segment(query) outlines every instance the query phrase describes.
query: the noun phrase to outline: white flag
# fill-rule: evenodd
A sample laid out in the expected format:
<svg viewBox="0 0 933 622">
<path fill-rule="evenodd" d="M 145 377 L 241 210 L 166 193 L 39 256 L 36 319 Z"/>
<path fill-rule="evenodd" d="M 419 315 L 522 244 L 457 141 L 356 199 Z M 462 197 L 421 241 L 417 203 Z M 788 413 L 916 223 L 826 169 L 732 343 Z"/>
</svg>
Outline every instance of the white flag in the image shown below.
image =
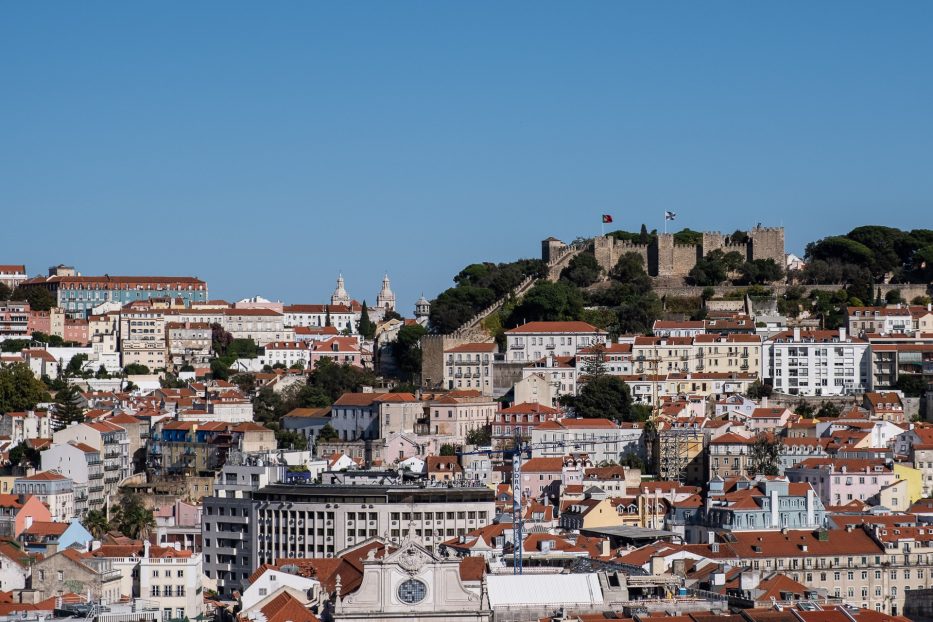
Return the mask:
<svg viewBox="0 0 933 622">
<path fill-rule="evenodd" d="M 672 221 L 676 219 L 676 213 L 671 211 L 666 211 L 665 214 L 665 220 L 669 220 Z"/>
</svg>

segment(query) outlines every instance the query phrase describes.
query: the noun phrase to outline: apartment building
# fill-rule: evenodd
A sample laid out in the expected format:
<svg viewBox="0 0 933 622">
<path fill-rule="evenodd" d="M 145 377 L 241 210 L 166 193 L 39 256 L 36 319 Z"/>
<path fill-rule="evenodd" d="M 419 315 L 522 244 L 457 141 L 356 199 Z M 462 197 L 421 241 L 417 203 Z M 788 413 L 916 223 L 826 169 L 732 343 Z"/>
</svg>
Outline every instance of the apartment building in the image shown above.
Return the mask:
<svg viewBox="0 0 933 622">
<path fill-rule="evenodd" d="M 202 618 L 205 611 L 202 593 L 203 589 L 202 554 L 170 547 L 152 546 L 147 539 L 144 543 L 144 553 L 138 560 L 138 596 L 156 605 L 162 612 L 162 620 L 194 620 Z"/>
<path fill-rule="evenodd" d="M 910 307 L 899 305 L 891 306 L 877 306 L 847 307 L 846 312 L 848 319 L 848 330 L 851 335 L 863 335 L 871 333 L 885 334 L 900 333 L 907 333 L 913 331 L 913 318 Z"/>
<path fill-rule="evenodd" d="M 53 471 L 43 471 L 30 476 L 17 478 L 14 485 L 13 494 L 18 495 L 30 495 L 35 496 L 48 507 L 53 520 L 57 522 L 67 522 L 76 517 L 75 506 L 74 484 L 68 477 Z"/>
<path fill-rule="evenodd" d="M 425 417 L 424 405 L 414 394 L 403 392 L 399 393 L 347 393 L 338 398 L 331 407 L 331 424 L 337 432 L 340 440 L 346 441 L 369 440 L 386 437 L 393 432 L 413 432 L 417 423 Z"/>
<path fill-rule="evenodd" d="M 555 400 L 564 395 L 576 396 L 578 389 L 578 379 L 583 375 L 583 371 L 579 368 L 579 362 L 576 356 L 558 356 L 549 353 L 542 359 L 528 363 L 522 370 L 522 379 L 538 376 L 545 379 L 551 386 L 551 394 Z"/>
<path fill-rule="evenodd" d="M 82 516 L 89 510 L 102 510 L 105 504 L 104 472 L 102 455 L 98 449 L 77 441 L 69 441 L 65 443 L 54 443 L 41 453 L 41 464 L 43 471 L 54 471 L 63 475 L 73 482 L 74 492 L 74 510 L 76 515 Z"/>
<path fill-rule="evenodd" d="M 41 410 L 37 411 L 9 412 L 0 415 L 0 436 L 8 437 L 14 446 L 28 439 L 46 439 L 51 438 L 51 419 L 47 411 Z"/>
<path fill-rule="evenodd" d="M 132 470 L 128 434 L 124 428 L 105 421 L 73 424 L 58 431 L 53 434 L 53 446 L 67 444 L 71 441 L 85 445 L 98 451 L 103 464 L 103 488 L 102 495 L 104 499 L 109 498 L 116 494 L 120 482 L 130 475 Z"/>
<path fill-rule="evenodd" d="M 243 589 L 249 576 L 261 563 L 272 563 L 279 558 L 328 557 L 343 549 L 375 536 L 386 536 L 397 541 L 407 535 L 425 546 L 433 546 L 451 538 L 490 524 L 495 516 L 494 492 L 483 485 L 459 486 L 450 482 L 425 485 L 310 485 L 273 484 L 254 491 L 251 499 L 218 497 L 205 497 L 203 519 L 204 571 L 209 580 L 217 580 L 218 592 L 225 595 Z"/>
<path fill-rule="evenodd" d="M 264 347 L 264 352 L 259 358 L 261 365 L 267 366 L 283 365 L 287 368 L 291 368 L 294 366 L 299 366 L 303 369 L 309 368 L 311 361 L 311 343 L 304 341 L 278 341 L 267 343 Z"/>
<path fill-rule="evenodd" d="M 444 363 L 444 370 L 443 385 L 448 389 L 478 389 L 485 395 L 492 395 L 493 389 L 492 373 L 494 358 L 497 348 L 494 342 L 487 343 L 469 343 L 445 349 L 443 353 Z"/>
<path fill-rule="evenodd" d="M 512 446 L 516 437 L 530 439 L 535 428 L 547 421 L 554 420 L 561 416 L 561 411 L 556 408 L 532 402 L 516 404 L 507 408 L 500 409 L 494 416 L 492 428 L 492 435 L 493 445 L 499 448 Z"/>
<path fill-rule="evenodd" d="M 14 338 L 19 339 L 29 337 L 30 306 L 28 302 L 8 301 L 0 301 L 0 340 Z M 0 270 L 4 267 L 0 265 Z"/>
<path fill-rule="evenodd" d="M 535 445 L 542 443 L 548 444 L 532 451 L 532 457 L 561 457 L 569 452 L 585 452 L 595 464 L 606 463 L 619 463 L 625 460 L 627 456 L 636 456 L 642 459 L 646 458 L 644 438 L 644 425 L 640 423 L 626 423 L 618 424 L 607 419 L 564 418 L 545 421 L 531 429 L 531 442 Z"/>
<path fill-rule="evenodd" d="M 428 408 L 429 415 L 428 424 L 430 434 L 449 436 L 456 441 L 465 442 L 467 434 L 471 431 L 482 427 L 492 422 L 498 407 L 498 402 L 477 390 L 466 390 L 464 391 L 453 391 L 431 402 Z"/>
<path fill-rule="evenodd" d="M 764 343 L 763 374 L 777 392 L 794 395 L 817 396 L 849 395 L 863 392 L 871 388 L 871 361 L 869 344 L 866 340 L 850 336 L 844 327 L 836 331 L 815 330 L 806 332 L 796 327 L 793 331 L 785 331 L 770 338 Z"/>
<path fill-rule="evenodd" d="M 85 276 L 53 274 L 47 277 L 39 277 L 22 281 L 21 288 L 42 288 L 48 290 L 57 300 L 56 306 L 62 309 L 71 317 L 86 318 L 92 309 L 106 302 L 115 302 L 122 306 L 133 302 L 155 298 L 165 298 L 180 299 L 187 307 L 193 302 L 203 302 L 208 300 L 208 288 L 204 281 L 191 277 L 164 277 Z"/>
<path fill-rule="evenodd" d="M 892 466 L 881 459 L 849 459 L 828 457 L 826 458 L 808 458 L 785 470 L 785 475 L 793 482 L 806 482 L 812 485 L 824 504 L 838 506 L 857 500 L 867 502 L 873 500 L 877 502 L 882 491 L 889 488 L 899 480 Z M 897 504 L 901 507 L 891 509 L 905 509 L 909 505 L 905 487 L 902 500 Z"/>
<path fill-rule="evenodd" d="M 760 336 L 736 333 L 727 335 L 709 334 L 700 334 L 687 337 L 635 337 L 632 349 L 632 356 L 634 364 L 633 373 L 637 374 L 650 373 L 665 374 L 674 373 L 760 373 L 762 345 Z"/>
<path fill-rule="evenodd" d="M 272 342 L 294 341 L 294 331 L 287 330 L 284 325 L 284 315 L 272 309 L 256 308 L 252 309 L 240 308 L 228 308 L 222 310 L 223 319 L 222 324 L 225 330 L 235 338 L 242 339 L 252 339 L 257 345 L 262 346 Z"/>
<path fill-rule="evenodd" d="M 523 362 L 538 361 L 550 354 L 561 357 L 574 356 L 579 349 L 589 347 L 599 343 L 605 343 L 607 333 L 585 322 L 576 321 L 562 322 L 548 322 L 530 322 L 523 325 L 506 331 L 506 362 Z"/>
<path fill-rule="evenodd" d="M 363 308 L 360 303 L 354 300 L 346 304 L 308 304 L 286 305 L 283 309 L 285 327 L 307 327 L 322 328 L 329 325 L 342 332 L 349 328 L 351 334 L 358 334 L 358 326 Z"/>
<path fill-rule="evenodd" d="M 709 478 L 719 477 L 725 479 L 747 476 L 749 472 L 751 448 L 754 439 L 735 433 L 729 432 L 718 436 L 710 440 L 708 448 Z"/>
<path fill-rule="evenodd" d="M 211 358 L 212 350 L 212 328 L 207 322 L 180 322 L 170 321 L 165 324 L 168 361 L 172 366 L 177 368 L 187 364 L 193 365 L 204 364 Z"/>
<path fill-rule="evenodd" d="M 155 308 L 136 308 L 128 307 L 120 313 L 119 339 L 121 356 L 121 363 L 123 367 L 133 364 L 145 365 L 151 371 L 166 368 L 166 323 L 163 311 Z"/>
<path fill-rule="evenodd" d="M 9 265 L 5 264 L 0 266 L 0 282 L 12 290 L 14 289 L 27 279 L 27 277 L 25 265 Z"/>
</svg>

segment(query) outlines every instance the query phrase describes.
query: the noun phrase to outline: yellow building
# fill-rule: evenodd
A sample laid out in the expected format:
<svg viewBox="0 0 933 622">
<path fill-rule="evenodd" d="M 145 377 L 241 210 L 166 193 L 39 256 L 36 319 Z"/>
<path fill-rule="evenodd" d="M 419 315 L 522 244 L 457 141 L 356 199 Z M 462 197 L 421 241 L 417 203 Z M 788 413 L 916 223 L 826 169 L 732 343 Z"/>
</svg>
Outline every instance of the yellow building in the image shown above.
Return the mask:
<svg viewBox="0 0 933 622">
<path fill-rule="evenodd" d="M 922 473 L 920 470 L 901 463 L 895 463 L 893 465 L 895 476 L 898 480 L 904 480 L 908 483 L 906 492 L 908 501 L 908 505 L 912 504 L 923 497 L 923 482 Z"/>
</svg>

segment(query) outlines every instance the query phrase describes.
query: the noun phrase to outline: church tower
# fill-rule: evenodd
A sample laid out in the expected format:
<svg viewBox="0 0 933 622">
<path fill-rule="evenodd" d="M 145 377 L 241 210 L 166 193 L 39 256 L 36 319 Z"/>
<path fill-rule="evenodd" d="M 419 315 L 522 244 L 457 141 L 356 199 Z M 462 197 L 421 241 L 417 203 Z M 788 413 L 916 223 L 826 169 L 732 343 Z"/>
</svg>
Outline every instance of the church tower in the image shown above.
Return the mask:
<svg viewBox="0 0 933 622">
<path fill-rule="evenodd" d="M 376 307 L 390 311 L 395 311 L 396 305 L 396 298 L 390 287 L 390 280 L 387 274 L 384 277 L 381 290 L 377 296 L 376 303 Z"/>
<path fill-rule="evenodd" d="M 336 305 L 349 306 L 351 301 L 349 296 L 346 290 L 343 276 L 340 274 L 337 280 L 337 286 L 331 298 L 331 305 Z"/>
<path fill-rule="evenodd" d="M 422 293 L 415 305 L 415 316 L 416 320 L 424 320 L 426 321 L 430 314 L 430 302 L 426 299 Z"/>
</svg>

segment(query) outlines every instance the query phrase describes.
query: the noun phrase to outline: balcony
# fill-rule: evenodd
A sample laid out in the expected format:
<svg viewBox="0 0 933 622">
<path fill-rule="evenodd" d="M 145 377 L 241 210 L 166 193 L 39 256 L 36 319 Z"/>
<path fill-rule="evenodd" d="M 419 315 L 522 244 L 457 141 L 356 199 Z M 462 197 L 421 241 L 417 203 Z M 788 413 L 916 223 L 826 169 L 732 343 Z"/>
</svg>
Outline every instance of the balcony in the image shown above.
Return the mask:
<svg viewBox="0 0 933 622">
<path fill-rule="evenodd" d="M 110 471 L 119 470 L 120 468 L 120 464 L 118 463 L 107 463 L 104 467 L 105 472 L 106 471 Z"/>
<path fill-rule="evenodd" d="M 556 345 L 554 344 L 548 344 L 544 347 L 548 350 L 554 350 L 556 347 Z"/>
<path fill-rule="evenodd" d="M 513 343 L 509 348 L 509 349 L 514 350 L 521 350 L 525 348 L 524 344 Z"/>
<path fill-rule="evenodd" d="M 102 485 L 98 485 L 94 486 L 89 486 L 88 490 L 90 491 L 88 492 L 102 492 L 104 488 Z"/>
</svg>

